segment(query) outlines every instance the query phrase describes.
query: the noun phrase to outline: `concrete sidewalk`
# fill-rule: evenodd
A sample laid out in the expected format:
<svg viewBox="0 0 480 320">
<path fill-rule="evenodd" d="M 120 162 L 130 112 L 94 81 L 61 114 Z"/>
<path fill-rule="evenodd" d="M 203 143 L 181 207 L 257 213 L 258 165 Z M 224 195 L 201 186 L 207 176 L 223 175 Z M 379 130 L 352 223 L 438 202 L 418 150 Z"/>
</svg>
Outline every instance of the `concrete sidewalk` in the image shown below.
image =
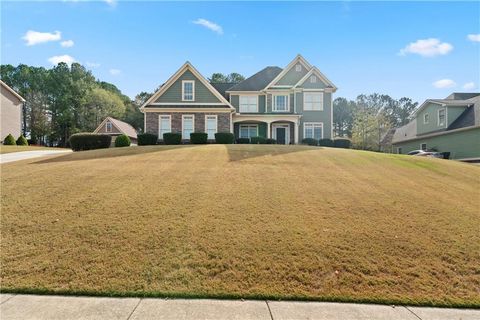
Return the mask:
<svg viewBox="0 0 480 320">
<path fill-rule="evenodd" d="M 334 319 L 349 320 L 359 319 L 366 320 L 386 319 L 391 320 L 416 320 L 420 319 L 429 320 L 480 320 L 480 310 L 429 308 L 390 306 L 343 303 L 301 302 L 244 301 L 232 300 L 186 299 L 118 298 L 27 295 L 0 294 L 0 316 L 1 320 L 20 319 L 101 319 L 105 320 L 116 319 L 129 320 L 152 319 L 213 320 L 228 319 L 283 320 L 287 319 L 296 320 L 308 319 L 313 320 Z"/>
<path fill-rule="evenodd" d="M 71 150 L 37 150 L 33 151 L 27 151 L 15 152 L 3 154 L 0 155 L 0 164 L 17 161 L 34 158 L 51 155 L 53 155 L 72 152 Z"/>
</svg>

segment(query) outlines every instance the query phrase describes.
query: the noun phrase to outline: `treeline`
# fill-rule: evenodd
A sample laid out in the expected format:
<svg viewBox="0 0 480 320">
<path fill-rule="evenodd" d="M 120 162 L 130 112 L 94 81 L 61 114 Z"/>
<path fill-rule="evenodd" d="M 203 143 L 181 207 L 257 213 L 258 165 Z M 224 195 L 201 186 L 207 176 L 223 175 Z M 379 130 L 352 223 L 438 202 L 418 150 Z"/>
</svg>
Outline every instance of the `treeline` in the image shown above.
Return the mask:
<svg viewBox="0 0 480 320">
<path fill-rule="evenodd" d="M 1 79 L 26 99 L 23 110 L 23 134 L 31 139 L 33 143 L 56 146 L 65 146 L 70 136 L 75 133 L 93 131 L 106 116 L 112 116 L 129 123 L 138 130 L 143 130 L 143 115 L 138 108 L 149 95 L 145 93 L 139 94 L 134 101 L 122 93 L 115 85 L 95 79 L 91 72 L 78 63 L 73 63 L 70 68 L 66 63 L 60 63 L 51 69 L 22 65 L 15 66 L 7 65 L 0 65 L 0 73 Z"/>
<path fill-rule="evenodd" d="M 368 95 L 361 94 L 354 100 L 350 100 L 340 97 L 335 99 L 333 103 L 333 123 L 334 135 L 338 136 L 351 138 L 353 147 L 358 149 L 382 151 L 382 140 L 390 129 L 404 125 L 409 122 L 414 110 L 418 107 L 418 102 L 413 102 L 411 98 L 404 97 L 397 100 L 387 95 L 375 93 Z"/>
</svg>

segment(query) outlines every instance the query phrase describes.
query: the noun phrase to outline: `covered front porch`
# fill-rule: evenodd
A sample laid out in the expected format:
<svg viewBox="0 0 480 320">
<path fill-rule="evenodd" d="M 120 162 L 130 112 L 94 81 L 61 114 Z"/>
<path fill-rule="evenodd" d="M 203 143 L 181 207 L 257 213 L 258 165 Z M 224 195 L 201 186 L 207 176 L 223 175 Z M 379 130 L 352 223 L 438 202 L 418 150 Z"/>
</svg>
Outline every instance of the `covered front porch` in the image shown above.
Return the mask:
<svg viewBox="0 0 480 320">
<path fill-rule="evenodd" d="M 299 140 L 299 115 L 234 115 L 233 120 L 234 132 L 236 139 L 241 138 L 249 138 L 257 136 L 269 139 L 275 139 L 278 144 L 298 144 Z"/>
</svg>

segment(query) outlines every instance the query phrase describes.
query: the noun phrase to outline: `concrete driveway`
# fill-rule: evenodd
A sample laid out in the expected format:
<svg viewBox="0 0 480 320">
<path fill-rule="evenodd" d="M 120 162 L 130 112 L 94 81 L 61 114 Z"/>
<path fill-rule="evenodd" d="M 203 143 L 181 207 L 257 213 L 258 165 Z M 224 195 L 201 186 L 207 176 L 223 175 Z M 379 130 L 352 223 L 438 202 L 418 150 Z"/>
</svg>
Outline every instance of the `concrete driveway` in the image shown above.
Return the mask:
<svg viewBox="0 0 480 320">
<path fill-rule="evenodd" d="M 395 320 L 416 320 L 420 319 L 439 320 L 467 320 L 480 319 L 480 310 L 429 308 L 359 304 L 347 303 L 258 301 L 195 299 L 112 298 L 96 297 L 51 296 L 0 294 L 0 312 L 2 320 L 17 319 L 59 319 L 66 320 L 70 319 L 137 320 L 147 319 L 218 320 L 228 319 L 249 320 L 284 320 L 288 319 L 295 320 L 340 320 L 376 320 L 380 319 Z"/>
<path fill-rule="evenodd" d="M 40 157 L 44 156 L 53 155 L 72 152 L 71 150 L 38 150 L 34 151 L 27 151 L 17 152 L 2 154 L 0 156 L 0 162 L 1 164 L 11 162 L 23 160 Z"/>
</svg>

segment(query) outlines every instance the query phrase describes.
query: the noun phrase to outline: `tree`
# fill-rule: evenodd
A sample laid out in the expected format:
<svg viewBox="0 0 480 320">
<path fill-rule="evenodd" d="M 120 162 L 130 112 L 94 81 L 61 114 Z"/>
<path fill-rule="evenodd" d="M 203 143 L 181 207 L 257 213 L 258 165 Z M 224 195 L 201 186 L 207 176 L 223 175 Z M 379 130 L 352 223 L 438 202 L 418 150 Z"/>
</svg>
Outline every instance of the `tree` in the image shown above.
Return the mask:
<svg viewBox="0 0 480 320">
<path fill-rule="evenodd" d="M 243 75 L 242 75 L 238 73 L 230 73 L 226 78 L 226 82 L 231 83 L 238 83 L 246 79 L 245 78 Z"/>
<path fill-rule="evenodd" d="M 227 78 L 224 74 L 220 73 L 213 73 L 211 77 L 209 78 L 208 79 L 209 82 L 214 83 L 225 83 L 227 82 Z"/>
<path fill-rule="evenodd" d="M 246 79 L 243 75 L 234 72 L 227 75 L 225 75 L 221 73 L 213 73 L 211 77 L 207 79 L 209 82 L 214 83 L 238 83 Z"/>
<path fill-rule="evenodd" d="M 353 119 L 353 113 L 355 109 L 356 105 L 354 101 L 351 101 L 341 97 L 334 99 L 333 106 L 333 124 L 334 136 L 345 137 L 351 137 L 352 133 Z"/>
</svg>

